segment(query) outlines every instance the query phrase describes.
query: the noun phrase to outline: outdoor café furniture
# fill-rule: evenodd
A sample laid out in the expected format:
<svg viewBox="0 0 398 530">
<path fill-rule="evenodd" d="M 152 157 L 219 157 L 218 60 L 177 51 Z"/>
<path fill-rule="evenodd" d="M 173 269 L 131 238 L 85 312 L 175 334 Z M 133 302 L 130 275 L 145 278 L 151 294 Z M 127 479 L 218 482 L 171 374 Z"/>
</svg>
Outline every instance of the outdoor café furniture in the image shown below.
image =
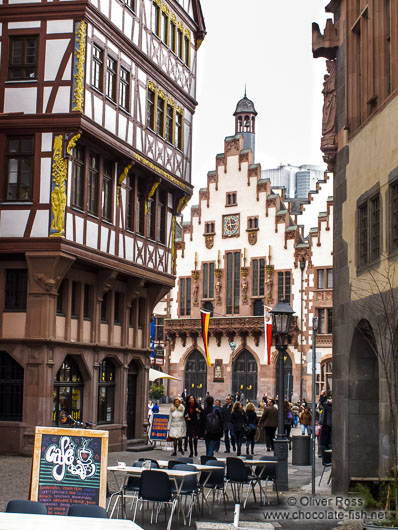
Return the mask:
<svg viewBox="0 0 398 530">
<path fill-rule="evenodd" d="M 321 453 L 323 469 L 322 472 L 318 486 L 320 486 L 325 470 L 329 467 L 332 467 L 332 449 L 326 449 L 321 448 Z M 330 474 L 327 484 L 329 485 L 331 478 L 332 475 Z"/>
<path fill-rule="evenodd" d="M 265 462 L 265 464 L 256 464 L 254 474 L 257 478 L 258 483 L 260 488 L 260 497 L 262 497 L 263 490 L 262 486 L 262 482 L 265 481 L 264 502 L 267 498 L 267 486 L 268 482 L 272 482 L 275 488 L 277 499 L 279 505 L 279 496 L 277 484 L 277 467 L 276 465 L 277 461 L 277 457 L 268 456 L 260 457 L 260 461 Z"/>
<path fill-rule="evenodd" d="M 102 518 L 107 518 L 107 514 L 106 510 L 102 507 L 97 505 L 79 504 L 73 504 L 68 507 L 67 516 L 81 517 Z"/>
<path fill-rule="evenodd" d="M 90 518 L 82 517 L 72 517 L 51 515 L 11 513 L 3 513 L 0 513 L 0 529 L 5 530 L 74 530 L 143 530 L 141 527 L 131 521 L 123 519 Z"/>
<path fill-rule="evenodd" d="M 199 489 L 198 479 L 197 475 L 193 475 L 185 478 L 182 486 L 180 492 L 180 497 L 190 498 L 190 501 L 187 512 L 185 517 L 189 517 L 189 526 L 191 525 L 192 513 L 194 505 L 195 500 L 198 501 Z M 196 466 L 190 465 L 191 464 L 177 463 L 173 468 L 174 470 L 191 471 L 197 471 Z M 172 488 L 173 493 L 176 493 L 175 488 Z"/>
<path fill-rule="evenodd" d="M 7 504 L 5 511 L 9 513 L 32 514 L 38 514 L 47 515 L 47 509 L 46 505 L 38 501 L 24 500 L 10 500 Z"/>
<path fill-rule="evenodd" d="M 216 492 L 222 492 L 223 496 L 224 509 L 226 514 L 226 507 L 225 498 L 227 495 L 225 489 L 225 468 L 226 464 L 215 460 L 210 460 L 206 462 L 206 466 L 214 467 L 214 471 L 208 472 L 206 477 L 202 484 L 203 494 L 204 496 L 204 488 L 209 488 L 208 495 L 204 497 L 207 501 L 208 496 L 212 491 L 213 495 L 213 499 L 211 513 L 213 512 Z"/>
<path fill-rule="evenodd" d="M 152 525 L 154 508 L 156 507 L 156 523 L 162 505 L 171 505 L 171 511 L 167 526 L 167 530 L 170 530 L 173 515 L 178 501 L 177 496 L 173 494 L 168 474 L 164 471 L 148 470 L 144 470 L 141 475 L 140 488 L 139 494 L 135 501 L 135 507 L 133 519 L 135 521 L 139 501 L 140 502 L 152 502 L 151 523 Z"/>
<path fill-rule="evenodd" d="M 258 478 L 249 473 L 242 459 L 235 457 L 229 457 L 227 460 L 227 471 L 226 478 L 231 487 L 235 503 L 241 503 L 242 499 L 243 488 L 244 484 L 248 486 L 246 497 L 242 506 L 245 508 L 250 491 L 250 489 L 252 490 L 255 502 L 256 502 L 256 498 L 254 486 L 258 483 Z"/>
</svg>

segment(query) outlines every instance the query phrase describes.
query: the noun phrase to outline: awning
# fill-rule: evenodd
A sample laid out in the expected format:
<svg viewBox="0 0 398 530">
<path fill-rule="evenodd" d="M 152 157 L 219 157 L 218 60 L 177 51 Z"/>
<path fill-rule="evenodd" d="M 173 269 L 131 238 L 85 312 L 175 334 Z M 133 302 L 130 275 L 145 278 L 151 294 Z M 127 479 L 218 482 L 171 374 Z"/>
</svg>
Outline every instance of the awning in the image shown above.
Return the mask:
<svg viewBox="0 0 398 530">
<path fill-rule="evenodd" d="M 166 373 L 161 372 L 158 370 L 157 370 L 150 368 L 149 371 L 149 381 L 154 381 L 158 379 L 169 379 L 176 380 L 180 381 L 180 379 L 170 375 Z"/>
</svg>

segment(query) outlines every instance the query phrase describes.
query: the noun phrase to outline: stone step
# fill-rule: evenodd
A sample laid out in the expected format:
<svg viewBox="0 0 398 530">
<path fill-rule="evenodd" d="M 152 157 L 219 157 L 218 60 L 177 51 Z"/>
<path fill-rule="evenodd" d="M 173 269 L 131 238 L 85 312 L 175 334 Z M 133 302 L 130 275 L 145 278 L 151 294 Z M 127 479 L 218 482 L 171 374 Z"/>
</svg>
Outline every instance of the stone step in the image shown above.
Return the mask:
<svg viewBox="0 0 398 530">
<path fill-rule="evenodd" d="M 141 445 L 146 444 L 147 439 L 129 439 L 127 440 L 127 444 L 128 446 Z"/>
<path fill-rule="evenodd" d="M 137 452 L 152 451 L 154 448 L 154 446 L 150 445 L 139 444 L 135 444 L 133 445 L 128 445 L 127 447 L 127 451 L 130 452 Z"/>
</svg>

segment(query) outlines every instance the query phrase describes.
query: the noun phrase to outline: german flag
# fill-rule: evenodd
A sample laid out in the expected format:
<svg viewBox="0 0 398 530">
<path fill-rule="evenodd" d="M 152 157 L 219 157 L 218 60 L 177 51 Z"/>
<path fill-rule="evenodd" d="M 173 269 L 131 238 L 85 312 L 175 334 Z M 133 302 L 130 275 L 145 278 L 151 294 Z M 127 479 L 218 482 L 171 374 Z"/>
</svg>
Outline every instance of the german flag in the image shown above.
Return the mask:
<svg viewBox="0 0 398 530">
<path fill-rule="evenodd" d="M 200 310 L 201 316 L 201 324 L 202 336 L 204 344 L 204 348 L 206 356 L 208 366 L 211 366 L 211 364 L 208 347 L 208 332 L 209 328 L 210 312 L 202 310 Z"/>
</svg>

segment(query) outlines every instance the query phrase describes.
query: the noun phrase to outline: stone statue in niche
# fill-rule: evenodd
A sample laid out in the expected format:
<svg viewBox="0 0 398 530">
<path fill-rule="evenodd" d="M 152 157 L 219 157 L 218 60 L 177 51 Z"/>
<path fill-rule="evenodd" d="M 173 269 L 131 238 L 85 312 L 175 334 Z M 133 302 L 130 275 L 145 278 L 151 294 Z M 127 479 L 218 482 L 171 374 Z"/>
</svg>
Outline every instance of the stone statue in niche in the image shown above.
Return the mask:
<svg viewBox="0 0 398 530">
<path fill-rule="evenodd" d="M 322 128 L 321 150 L 324 154 L 324 160 L 328 165 L 328 170 L 333 170 L 333 165 L 335 158 L 337 148 L 336 141 L 336 128 L 335 124 L 336 118 L 336 61 L 328 59 L 326 63 L 328 74 L 324 76 L 323 92 L 324 98 Z"/>
<path fill-rule="evenodd" d="M 248 300 L 247 295 L 248 284 L 245 277 L 245 280 L 244 278 L 241 285 L 242 291 L 242 299 L 243 303 L 247 303 Z"/>
<path fill-rule="evenodd" d="M 215 288 L 216 294 L 216 301 L 217 305 L 220 305 L 221 303 L 221 288 L 222 286 L 220 280 L 217 280 Z"/>
<path fill-rule="evenodd" d="M 193 302 L 195 305 L 198 304 L 198 295 L 199 287 L 198 282 L 195 282 L 193 285 Z"/>
</svg>

